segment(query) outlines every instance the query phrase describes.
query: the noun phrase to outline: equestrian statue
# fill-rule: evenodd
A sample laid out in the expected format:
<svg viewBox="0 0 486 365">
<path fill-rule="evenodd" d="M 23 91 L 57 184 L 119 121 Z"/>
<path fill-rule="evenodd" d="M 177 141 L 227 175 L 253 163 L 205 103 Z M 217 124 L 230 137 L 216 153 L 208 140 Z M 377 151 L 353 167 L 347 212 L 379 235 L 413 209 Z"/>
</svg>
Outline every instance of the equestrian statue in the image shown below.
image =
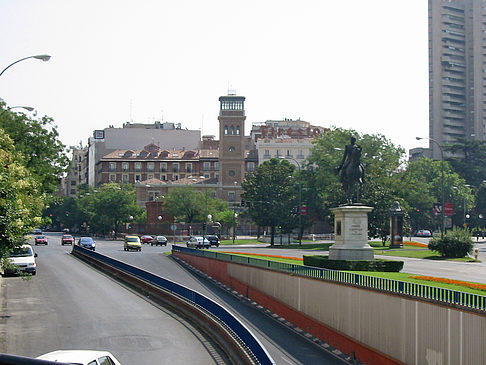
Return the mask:
<svg viewBox="0 0 486 365">
<path fill-rule="evenodd" d="M 356 139 L 353 135 L 350 140 L 350 144 L 346 145 L 341 163 L 335 170 L 339 176 L 342 183 L 346 198 L 346 204 L 352 205 L 354 203 L 359 203 L 361 187 L 364 182 L 364 168 L 361 162 L 362 147 L 356 144 Z"/>
</svg>

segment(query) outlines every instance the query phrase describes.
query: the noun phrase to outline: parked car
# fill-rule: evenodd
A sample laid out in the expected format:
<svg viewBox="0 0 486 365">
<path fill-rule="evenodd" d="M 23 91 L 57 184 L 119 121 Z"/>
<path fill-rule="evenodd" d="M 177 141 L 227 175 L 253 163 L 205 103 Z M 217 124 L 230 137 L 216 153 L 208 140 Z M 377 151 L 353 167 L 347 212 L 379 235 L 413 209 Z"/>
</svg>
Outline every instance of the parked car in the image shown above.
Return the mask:
<svg viewBox="0 0 486 365">
<path fill-rule="evenodd" d="M 432 237 L 432 234 L 430 230 L 418 230 L 416 234 L 417 237 Z"/>
<path fill-rule="evenodd" d="M 57 350 L 37 357 L 37 359 L 46 360 L 54 362 L 58 362 L 74 364 L 85 365 L 122 365 L 111 353 L 106 351 L 84 350 Z"/>
<path fill-rule="evenodd" d="M 42 234 L 42 230 L 39 228 L 35 228 L 33 231 L 33 233 L 37 235 Z"/>
<path fill-rule="evenodd" d="M 80 237 L 78 241 L 78 245 L 84 248 L 89 249 L 95 251 L 95 247 L 96 245 L 94 240 L 90 237 Z"/>
<path fill-rule="evenodd" d="M 137 251 L 141 251 L 141 242 L 139 237 L 137 236 L 126 236 L 124 240 L 124 251 L 134 250 Z"/>
<path fill-rule="evenodd" d="M 157 245 L 162 245 L 167 246 L 167 242 L 168 242 L 167 238 L 164 236 L 156 236 L 156 237 L 151 243 L 152 247 L 154 245 L 159 246 Z"/>
<path fill-rule="evenodd" d="M 67 244 L 72 245 L 74 243 L 74 239 L 72 235 L 63 234 L 61 238 L 61 244 L 63 245 Z"/>
<path fill-rule="evenodd" d="M 140 237 L 142 244 L 145 244 L 152 243 L 154 239 L 154 237 L 150 235 L 144 235 Z"/>
<path fill-rule="evenodd" d="M 220 240 L 218 236 L 216 235 L 205 235 L 206 239 L 209 241 L 211 246 L 214 246 L 219 247 L 220 243 Z"/>
<path fill-rule="evenodd" d="M 48 238 L 44 235 L 39 235 L 34 238 L 35 245 L 41 244 L 48 245 Z"/>
<path fill-rule="evenodd" d="M 187 247 L 200 248 L 205 248 L 209 249 L 211 245 L 209 241 L 201 236 L 192 236 L 186 243 Z"/>
<path fill-rule="evenodd" d="M 7 274 L 15 274 L 19 272 L 25 272 L 36 276 L 36 259 L 37 255 L 29 244 L 25 244 L 21 246 L 14 249 L 10 254 L 7 267 L 4 268 L 4 272 Z"/>
</svg>

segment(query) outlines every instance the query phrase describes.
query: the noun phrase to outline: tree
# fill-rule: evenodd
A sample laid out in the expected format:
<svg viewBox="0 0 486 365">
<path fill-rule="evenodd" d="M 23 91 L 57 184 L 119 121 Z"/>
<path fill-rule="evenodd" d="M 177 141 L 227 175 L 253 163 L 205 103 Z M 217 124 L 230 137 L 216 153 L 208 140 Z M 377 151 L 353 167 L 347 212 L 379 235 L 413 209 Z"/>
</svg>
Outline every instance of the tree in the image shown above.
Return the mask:
<svg viewBox="0 0 486 365">
<path fill-rule="evenodd" d="M 41 222 L 41 213 L 44 202 L 43 197 L 38 191 L 38 185 L 32 175 L 24 166 L 23 156 L 15 150 L 14 143 L 2 129 L 0 129 L 0 258 L 6 257 L 9 251 L 24 242 L 23 236 Z"/>
<path fill-rule="evenodd" d="M 400 167 L 403 163 L 404 149 L 396 146 L 383 135 L 362 135 L 355 131 L 338 128 L 333 128 L 316 141 L 311 156 L 308 160 L 308 164 L 315 167 L 313 173 L 305 175 L 310 180 L 307 184 L 313 187 L 312 193 L 314 197 L 310 202 L 312 208 L 320 219 L 330 222 L 332 214 L 331 209 L 345 203 L 344 191 L 334 168 L 339 165 L 342 159 L 342 148 L 349 143 L 351 136 L 355 136 L 363 151 L 362 160 L 365 170 L 365 182 L 362 189 L 361 202 L 374 208 L 368 217 L 369 221 L 369 235 L 373 237 L 378 236 L 384 238 L 389 232 L 389 211 L 394 201 L 398 199 L 396 194 L 392 176 Z"/>
<path fill-rule="evenodd" d="M 248 207 L 248 211 L 251 218 L 255 223 L 262 227 L 269 226 L 271 231 L 271 245 L 274 245 L 275 228 L 287 221 L 292 214 L 296 199 L 296 192 L 293 186 L 293 181 L 291 177 L 294 173 L 295 167 L 286 160 L 271 159 L 258 166 L 255 171 L 246 175 L 246 179 L 242 184 L 243 193 L 242 196 L 245 200 Z"/>
<path fill-rule="evenodd" d="M 467 184 L 478 187 L 486 177 L 486 164 L 483 162 L 486 161 L 486 141 L 473 140 L 462 137 L 463 138 L 457 138 L 454 143 L 444 146 L 444 150 L 447 151 L 452 152 L 455 156 L 447 158 L 455 172 L 459 174 L 465 180 Z"/>
<path fill-rule="evenodd" d="M 175 218 L 186 223 L 201 222 L 203 223 L 208 221 L 208 215 L 212 215 L 214 217 L 220 212 L 228 209 L 228 203 L 215 197 L 214 189 L 205 189 L 201 191 L 192 186 L 185 186 L 170 189 L 169 193 L 164 199 L 164 204 L 167 208 L 168 213 Z"/>
<path fill-rule="evenodd" d="M 78 207 L 87 219 L 87 223 L 91 231 L 97 233 L 107 233 L 117 229 L 121 225 L 129 220 L 129 216 L 135 219 L 142 214 L 142 209 L 136 204 L 135 191 L 133 185 L 123 184 L 110 183 L 102 185 L 96 189 L 88 186 L 84 187 L 77 199 Z"/>
<path fill-rule="evenodd" d="M 22 113 L 15 113 L 8 110 L 4 102 L 0 100 L 0 126 L 13 141 L 15 151 L 19 152 L 24 156 L 23 161 L 23 165 L 31 172 L 31 176 L 39 183 L 39 191 L 43 193 L 52 193 L 58 188 L 61 177 L 68 165 L 68 160 L 65 151 L 65 146 L 60 142 L 57 127 L 53 125 L 53 119 L 46 116 L 39 119 L 33 119 L 28 117 Z"/>
</svg>

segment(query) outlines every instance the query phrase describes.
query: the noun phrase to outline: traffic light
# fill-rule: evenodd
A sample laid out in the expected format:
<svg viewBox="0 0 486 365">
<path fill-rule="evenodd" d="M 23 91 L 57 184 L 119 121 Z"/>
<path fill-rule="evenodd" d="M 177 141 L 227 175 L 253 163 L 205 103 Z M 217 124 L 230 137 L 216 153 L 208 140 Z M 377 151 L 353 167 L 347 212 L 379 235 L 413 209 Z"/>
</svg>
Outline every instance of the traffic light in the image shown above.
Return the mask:
<svg viewBox="0 0 486 365">
<path fill-rule="evenodd" d="M 203 223 L 202 228 L 203 226 L 203 230 L 206 230 L 206 223 Z"/>
<path fill-rule="evenodd" d="M 246 201 L 243 199 L 241 199 L 241 207 L 245 207 Z"/>
<path fill-rule="evenodd" d="M 301 208 L 301 214 L 302 216 L 306 216 L 307 214 L 307 207 L 306 205 L 302 205 Z"/>
</svg>

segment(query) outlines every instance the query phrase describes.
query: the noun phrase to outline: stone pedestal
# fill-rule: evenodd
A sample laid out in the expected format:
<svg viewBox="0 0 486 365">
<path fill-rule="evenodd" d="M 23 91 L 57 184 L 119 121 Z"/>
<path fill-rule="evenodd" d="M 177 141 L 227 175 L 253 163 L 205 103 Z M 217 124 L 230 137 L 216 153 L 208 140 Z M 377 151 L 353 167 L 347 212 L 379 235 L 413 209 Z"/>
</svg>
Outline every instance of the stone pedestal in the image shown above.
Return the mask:
<svg viewBox="0 0 486 365">
<path fill-rule="evenodd" d="M 335 244 L 330 247 L 329 254 L 329 259 L 334 260 L 374 260 L 374 254 L 373 249 L 368 243 L 368 213 L 372 211 L 372 207 L 360 205 L 346 205 L 331 209 L 335 216 L 334 230 L 335 234 Z"/>
</svg>

